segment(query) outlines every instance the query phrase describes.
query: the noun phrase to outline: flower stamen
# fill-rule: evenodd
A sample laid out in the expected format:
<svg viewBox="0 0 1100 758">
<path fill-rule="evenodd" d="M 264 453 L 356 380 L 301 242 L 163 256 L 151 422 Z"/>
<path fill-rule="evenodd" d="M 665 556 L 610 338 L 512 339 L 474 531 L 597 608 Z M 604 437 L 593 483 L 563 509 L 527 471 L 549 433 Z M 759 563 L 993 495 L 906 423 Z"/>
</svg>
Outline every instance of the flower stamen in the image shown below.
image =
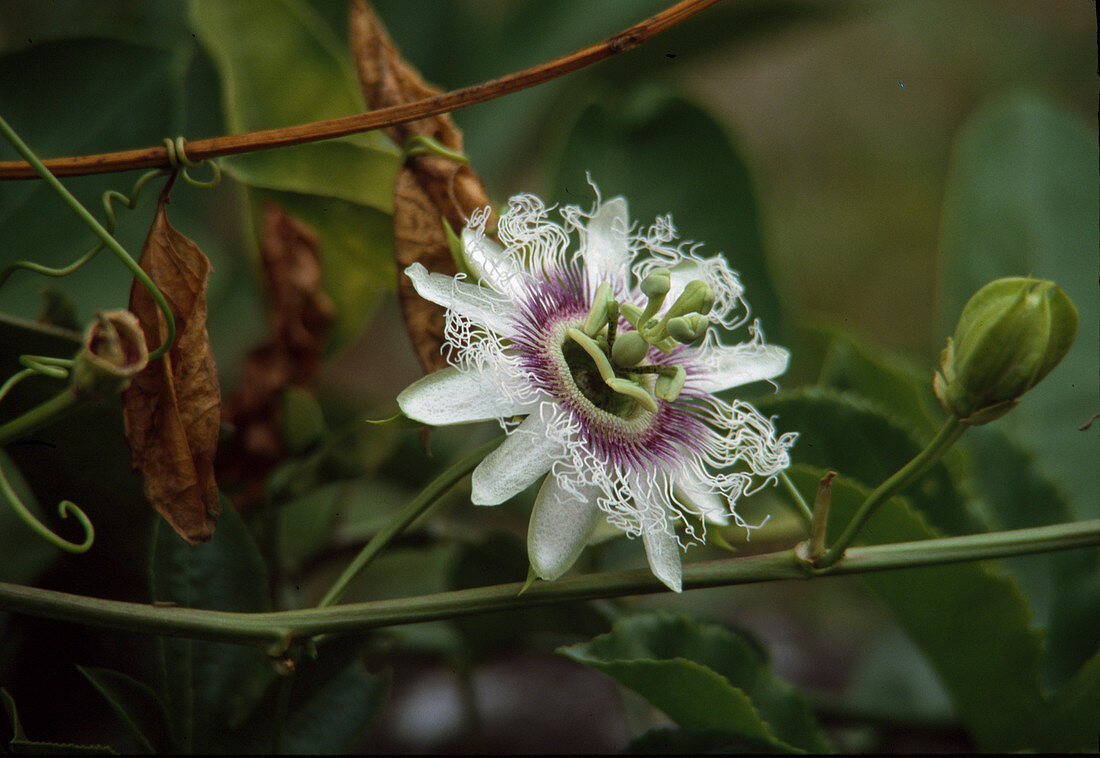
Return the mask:
<svg viewBox="0 0 1100 758">
<path fill-rule="evenodd" d="M 632 380 L 616 376 L 615 371 L 607 355 L 597 342 L 582 331 L 571 327 L 566 332 L 567 337 L 581 347 L 592 360 L 601 377 L 609 388 L 616 392 L 632 399 L 651 413 L 655 413 L 659 410 L 655 399 L 648 391 Z"/>
</svg>

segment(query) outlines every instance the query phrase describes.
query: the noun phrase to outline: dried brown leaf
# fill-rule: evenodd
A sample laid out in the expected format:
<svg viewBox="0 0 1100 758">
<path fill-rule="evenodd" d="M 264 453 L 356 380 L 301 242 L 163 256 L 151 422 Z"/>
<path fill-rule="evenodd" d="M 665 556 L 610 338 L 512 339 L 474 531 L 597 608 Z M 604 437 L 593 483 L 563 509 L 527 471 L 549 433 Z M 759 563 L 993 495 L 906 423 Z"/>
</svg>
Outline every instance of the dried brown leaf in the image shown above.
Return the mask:
<svg viewBox="0 0 1100 758">
<path fill-rule="evenodd" d="M 395 256 L 400 272 L 413 262 L 420 262 L 432 271 L 454 274 L 456 270 L 450 254 L 444 229 L 440 223 L 438 211 L 409 168 L 403 166 L 396 177 L 394 193 L 394 222 Z M 417 356 L 426 372 L 430 373 L 446 366 L 447 362 L 440 349 L 444 341 L 444 308 L 419 297 L 408 276 L 398 275 L 398 299 L 403 312 L 407 330 Z M 446 260 L 440 260 L 441 254 L 446 256 Z"/>
<path fill-rule="evenodd" d="M 432 272 L 451 274 L 456 272 L 440 219 L 444 217 L 454 230 L 461 230 L 472 211 L 489 206 L 489 199 L 481 180 L 470 167 L 443 156 L 430 154 L 410 157 L 399 174 L 395 186 L 395 252 L 399 271 L 416 261 Z M 349 6 L 349 42 L 365 98 L 371 108 L 388 107 L 418 100 L 441 92 L 424 83 L 418 72 L 402 60 L 400 53 L 371 7 L 362 0 L 353 0 Z M 441 356 L 443 309 L 416 296 L 405 276 L 399 274 L 399 297 L 409 334 L 422 365 L 429 372 L 447 365 Z M 415 135 L 427 135 L 452 151 L 462 152 L 462 135 L 448 115 L 443 114 L 386 128 L 386 133 L 400 145 Z"/>
<path fill-rule="evenodd" d="M 166 195 L 162 195 L 140 258 L 140 265 L 166 297 L 175 320 L 177 338 L 167 353 L 138 373 L 122 396 L 126 436 L 131 449 L 133 469 L 143 474 L 145 496 L 157 511 L 190 544 L 211 539 L 220 509 L 213 465 L 218 440 L 220 391 L 217 372 L 206 329 L 206 291 L 211 265 L 197 245 L 170 226 L 165 213 Z M 152 297 L 140 282 L 133 282 L 129 307 L 139 320 L 150 347 L 159 346 L 167 336 L 167 323 Z"/>
<path fill-rule="evenodd" d="M 249 353 L 244 366 L 241 387 L 224 403 L 221 421 L 235 432 L 230 442 L 219 453 L 217 464 L 218 477 L 228 489 L 235 489 L 234 501 L 242 510 L 255 506 L 261 498 L 266 475 L 287 456 L 282 433 L 282 394 L 290 386 L 311 390 L 315 384 L 328 335 L 335 318 L 335 308 L 323 290 L 318 236 L 315 231 L 273 202 L 264 207 L 264 238 L 261 247 L 261 260 L 271 294 L 269 338 Z"/>
</svg>

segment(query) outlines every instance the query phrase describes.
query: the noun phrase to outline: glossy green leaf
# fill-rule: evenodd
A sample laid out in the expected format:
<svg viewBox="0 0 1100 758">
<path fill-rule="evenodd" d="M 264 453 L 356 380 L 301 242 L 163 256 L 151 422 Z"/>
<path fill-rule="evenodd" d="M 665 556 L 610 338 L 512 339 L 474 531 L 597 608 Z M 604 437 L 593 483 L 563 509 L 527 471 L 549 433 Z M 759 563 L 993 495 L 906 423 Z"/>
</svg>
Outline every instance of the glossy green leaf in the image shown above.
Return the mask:
<svg viewBox="0 0 1100 758">
<path fill-rule="evenodd" d="M 365 109 L 346 49 L 307 3 L 296 0 L 191 0 L 189 4 L 191 27 L 213 58 L 221 74 L 227 124 L 234 133 L 301 124 L 358 113 Z"/>
<path fill-rule="evenodd" d="M 704 255 L 724 254 L 732 269 L 739 272 L 754 316 L 758 316 L 766 333 L 774 339 L 783 334 L 783 315 L 767 269 L 759 225 L 755 194 L 747 167 L 725 131 L 707 112 L 689 101 L 660 88 L 646 86 L 622 92 L 602 89 L 580 112 L 564 140 L 556 166 L 553 197 L 558 202 L 589 206 L 593 191 L 586 183 L 586 170 L 605 198 L 623 195 L 628 199 L 631 220 L 648 227 L 656 218 L 670 213 L 683 239 L 704 243 L 699 252 Z"/>
<path fill-rule="evenodd" d="M 852 478 L 871 488 L 878 486 L 917 454 L 929 437 L 919 438 L 907 426 L 888 416 L 881 406 L 851 393 L 843 393 L 819 387 L 801 389 L 757 397 L 753 402 L 765 416 L 776 416 L 781 429 L 798 431 L 799 437 L 791 452 L 792 461 L 835 471 L 841 475 Z M 949 534 L 967 534 L 986 530 L 983 522 L 972 513 L 945 465 L 941 462 L 932 467 L 919 483 L 911 486 L 904 492 L 936 527 Z M 816 492 L 815 483 L 803 492 Z"/>
<path fill-rule="evenodd" d="M 8 719 L 11 738 L 7 745 L 1 747 L 14 754 L 117 754 L 114 749 L 105 745 L 82 745 L 44 741 L 30 740 L 25 733 L 21 724 L 14 699 L 6 689 L 0 687 L 0 698 L 3 702 Z"/>
<path fill-rule="evenodd" d="M 721 627 L 698 623 L 689 617 L 661 612 L 629 617 L 616 623 L 611 632 L 588 642 L 558 649 L 561 653 L 603 672 L 642 695 L 682 727 L 725 731 L 752 743 L 764 743 L 774 749 L 791 749 L 821 752 L 829 750 L 804 702 L 791 686 L 774 677 L 761 650 L 743 637 Z"/>
<path fill-rule="evenodd" d="M 158 523 L 151 566 L 153 599 L 158 602 L 170 602 L 183 607 L 245 612 L 260 612 L 271 610 L 264 564 L 250 534 L 230 503 L 224 502 L 213 538 L 207 543 L 189 546 L 169 529 Z M 161 637 L 162 692 L 176 731 L 174 737 L 182 752 L 215 750 L 231 703 L 244 692 L 250 691 L 250 684 L 267 666 L 267 659 L 261 651 L 237 645 Z"/>
<path fill-rule="evenodd" d="M 170 721 L 166 708 L 155 692 L 146 685 L 120 672 L 101 668 L 76 666 L 80 672 L 105 699 L 143 752 L 154 753 L 166 753 L 173 752 Z"/>
<path fill-rule="evenodd" d="M 1018 585 L 997 563 L 985 562 L 918 568 L 863 575 L 860 579 L 871 589 L 929 661 L 981 749 L 998 751 L 1045 747 L 1051 739 L 1048 706 L 1041 693 L 1039 671 L 1042 636 L 1031 627 L 1031 612 Z M 927 539 L 940 535 L 903 498 L 895 498 L 884 504 L 864 526 L 859 542 L 877 544 Z M 843 477 L 833 481 L 828 539 L 836 538 L 870 490 Z M 799 489 L 811 492 L 824 471 L 798 465 L 789 472 Z"/>
<path fill-rule="evenodd" d="M 1094 495 L 1100 488 L 1100 435 L 1077 430 L 1096 410 L 1096 399 L 1100 390 L 1100 300 L 1096 296 L 1096 257 L 1100 242 L 1096 219 L 1100 195 L 1095 169 L 1100 158 L 1095 128 L 1053 102 L 1031 94 L 1018 92 L 999 97 L 979 107 L 960 130 L 953 149 L 942 218 L 941 243 L 943 258 L 939 302 L 939 319 L 944 338 L 950 334 L 966 300 L 985 283 L 1002 276 L 1031 276 L 1055 281 L 1070 296 L 1081 314 L 1076 344 L 1063 362 L 997 425 L 1034 451 L 1040 471 L 1065 488 L 1081 517 L 1100 516 L 1100 500 Z"/>
</svg>

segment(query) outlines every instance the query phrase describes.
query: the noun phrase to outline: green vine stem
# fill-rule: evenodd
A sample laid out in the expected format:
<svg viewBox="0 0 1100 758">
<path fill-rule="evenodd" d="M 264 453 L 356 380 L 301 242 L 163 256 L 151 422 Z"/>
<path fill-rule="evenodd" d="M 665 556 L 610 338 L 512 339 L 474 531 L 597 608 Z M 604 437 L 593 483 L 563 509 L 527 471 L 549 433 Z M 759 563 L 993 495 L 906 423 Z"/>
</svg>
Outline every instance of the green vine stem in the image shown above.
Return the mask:
<svg viewBox="0 0 1100 758">
<path fill-rule="evenodd" d="M 911 483 L 937 461 L 959 438 L 967 428 L 956 416 L 950 416 L 930 443 L 916 456 L 868 495 L 836 541 L 829 549 L 815 564 L 818 568 L 828 568 L 838 562 L 866 522 L 878 507 L 900 490 Z"/>
<path fill-rule="evenodd" d="M 485 457 L 502 443 L 505 437 L 501 436 L 481 446 L 467 456 L 449 467 L 425 487 L 413 500 L 398 513 L 377 533 L 368 542 L 331 587 L 317 606 L 323 608 L 333 605 L 338 600 L 354 577 L 368 565 L 389 543 L 429 509 L 447 490 L 479 464 Z"/>
<path fill-rule="evenodd" d="M 567 577 L 553 582 L 536 582 L 520 597 L 521 582 L 407 598 L 274 613 L 238 613 L 158 606 L 100 599 L 0 582 L 0 610 L 131 631 L 258 646 L 273 656 L 282 654 L 295 640 L 328 633 L 353 633 L 389 626 L 572 601 L 666 592 L 667 588 L 647 568 Z M 798 556 L 796 549 L 759 555 L 684 564 L 683 585 L 685 590 L 759 582 L 856 574 L 1100 546 L 1100 518 L 1087 521 L 974 535 L 851 548 L 840 562 L 828 568 L 818 568 Z"/>
<path fill-rule="evenodd" d="M 150 353 L 149 360 L 153 361 L 163 356 L 174 342 L 176 329 L 174 316 L 165 297 L 138 264 L 103 226 L 64 186 L 44 165 L 15 132 L 2 116 L 0 116 L 0 132 L 74 212 L 131 272 L 149 292 L 164 315 L 168 334 L 164 343 Z"/>
</svg>

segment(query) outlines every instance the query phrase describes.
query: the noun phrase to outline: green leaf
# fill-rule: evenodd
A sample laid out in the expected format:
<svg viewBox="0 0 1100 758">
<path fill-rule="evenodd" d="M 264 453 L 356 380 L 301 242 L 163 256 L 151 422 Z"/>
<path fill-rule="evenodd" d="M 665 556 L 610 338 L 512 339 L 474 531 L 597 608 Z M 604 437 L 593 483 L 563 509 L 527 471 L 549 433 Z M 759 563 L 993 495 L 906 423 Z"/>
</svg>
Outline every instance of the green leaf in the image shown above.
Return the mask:
<svg viewBox="0 0 1100 758">
<path fill-rule="evenodd" d="M 1002 276 L 1028 276 L 1055 281 L 1073 300 L 1081 315 L 1076 344 L 1059 367 L 1023 398 L 1021 404 L 997 424 L 999 428 L 1016 437 L 1035 453 L 1040 471 L 1065 488 L 1082 517 L 1100 516 L 1100 500 L 1094 496 L 1100 487 L 1100 435 L 1077 430 L 1094 412 L 1100 387 L 1100 300 L 1096 296 L 1096 252 L 1100 244 L 1095 214 L 1100 198 L 1095 169 L 1100 158 L 1095 129 L 1058 105 L 1033 94 L 1013 92 L 981 105 L 961 128 L 954 145 L 944 203 L 941 232 L 943 259 L 938 312 L 944 337 L 951 333 L 966 300 L 983 285 Z"/>
<path fill-rule="evenodd" d="M 3 702 L 9 720 L 12 736 L 6 748 L 16 754 L 118 754 L 113 748 L 105 745 L 83 745 L 32 740 L 28 739 L 22 727 L 14 699 L 6 689 L 0 687 L 0 698 Z"/>
<path fill-rule="evenodd" d="M 339 754 L 348 752 L 367 729 L 383 708 L 388 690 L 388 679 L 370 675 L 358 662 L 349 665 L 312 692 L 308 698 L 292 705 L 284 729 L 282 751 L 291 754 Z"/>
<path fill-rule="evenodd" d="M 757 397 L 753 402 L 765 416 L 778 416 L 784 429 L 798 430 L 800 436 L 792 450 L 792 459 L 797 462 L 836 471 L 843 476 L 850 477 L 871 488 L 878 486 L 919 452 L 930 435 L 920 438 L 908 427 L 889 417 L 881 407 L 850 393 L 842 393 L 818 386 Z M 949 470 L 940 461 L 916 484 L 904 492 L 936 527 L 950 534 L 968 534 L 986 530 L 983 522 L 968 510 L 967 501 L 959 491 Z M 805 492 L 816 492 L 818 482 L 814 482 Z"/>
<path fill-rule="evenodd" d="M 1096 749 L 1097 727 L 1097 714 L 1100 714 L 1100 651 L 1096 651 L 1093 655 L 1053 700 L 1054 719 L 1057 726 L 1055 732 L 1058 745 L 1050 748 L 1054 750 L 1077 751 L 1090 751 Z"/>
<path fill-rule="evenodd" d="M 242 753 L 270 753 L 273 719 L 281 719 L 280 753 L 293 754 L 336 754 L 348 752 L 384 706 L 389 684 L 388 677 L 369 675 L 358 658 L 360 639 L 346 637 L 329 641 L 319 646 L 317 657 L 300 656 L 289 678 L 268 673 L 266 694 L 248 718 L 234 728 L 223 742 L 225 748 Z M 279 690 L 289 684 L 291 688 L 285 716 L 277 715 Z"/>
<path fill-rule="evenodd" d="M 221 73 L 227 123 L 234 133 L 301 124 L 363 112 L 364 104 L 350 62 L 342 45 L 308 4 L 297 0 L 191 0 L 189 6 L 192 29 L 209 52 Z M 264 34 L 249 33 L 263 27 Z"/>
<path fill-rule="evenodd" d="M 927 658 L 982 750 L 1002 751 L 1045 747 L 1051 739 L 1048 708 L 1040 690 L 1039 667 L 1042 638 L 1031 626 L 1031 612 L 1016 582 L 993 561 L 890 571 L 861 577 Z M 859 541 L 865 544 L 881 544 L 928 539 L 940 535 L 901 497 L 886 502 L 865 525 Z M 828 539 L 835 539 L 868 493 L 869 489 L 840 476 L 833 483 Z M 812 491 L 824 471 L 797 465 L 788 472 L 802 491 Z"/>
<path fill-rule="evenodd" d="M 219 163 L 230 176 L 252 187 L 338 199 L 391 214 L 393 210 L 393 182 L 400 163 L 400 151 L 391 143 L 381 143 L 372 132 L 336 139 L 222 158 Z"/>
<path fill-rule="evenodd" d="M 843 392 L 852 392 L 878 405 L 888 416 L 903 426 L 931 436 L 943 421 L 944 414 L 932 390 L 933 368 L 919 366 L 900 357 L 873 348 L 846 331 L 832 326 L 815 325 L 807 328 L 811 339 L 820 344 L 823 354 L 818 383 Z"/>
<path fill-rule="evenodd" d="M 783 315 L 767 270 L 752 182 L 747 167 L 721 126 L 702 108 L 661 88 L 647 86 L 626 91 L 603 90 L 582 109 L 566 135 L 557 162 L 553 197 L 557 202 L 587 205 L 592 194 L 585 177 L 587 170 L 603 197 L 626 196 L 632 220 L 648 226 L 656 217 L 671 214 L 683 239 L 706 243 L 699 253 L 705 255 L 724 254 L 732 269 L 739 272 L 754 316 L 758 316 L 765 331 L 774 338 L 783 334 Z"/>
<path fill-rule="evenodd" d="M 178 51 L 105 39 L 79 39 L 39 44 L 0 57 L 0 100 L 5 118 L 39 157 L 87 154 L 159 144 L 163 138 L 181 131 L 182 92 L 179 83 L 186 58 Z M 6 182 L 0 197 L 0 269 L 19 259 L 56 267 L 71 264 L 97 242 L 91 232 L 43 181 Z M 65 279 L 50 279 L 24 271 L 15 272 L 1 290 L 5 312 L 34 319 L 43 308 L 42 291 L 47 284 L 77 295 L 77 319 L 84 324 L 96 310 L 126 305 L 132 277 L 107 250 L 90 263 Z M 128 194 L 136 176 L 105 175 L 63 180 L 76 197 L 102 221 L 101 193 L 111 188 Z M 119 210 L 119 239 L 131 253 L 139 250 L 146 230 L 128 222 L 131 211 Z M 20 158 L 8 143 L 0 139 L 0 160 Z M 151 202 L 157 193 L 146 190 L 145 200 Z"/>
<path fill-rule="evenodd" d="M 392 290 L 397 279 L 392 247 L 392 187 L 400 162 L 400 152 L 383 133 L 371 132 L 338 139 L 224 159 L 225 170 L 251 188 L 255 206 L 260 199 L 273 200 L 318 231 L 324 287 L 337 306 L 337 320 L 329 346 L 340 347 L 358 334 L 381 293 Z M 193 30 L 212 57 L 220 76 L 226 125 L 232 133 L 306 123 L 363 112 L 366 108 L 344 47 L 309 5 L 293 0 L 191 0 L 190 13 Z M 241 30 L 263 27 L 263 34 L 242 34 Z"/>
<path fill-rule="evenodd" d="M 793 688 L 773 676 L 762 650 L 742 637 L 719 626 L 698 623 L 688 617 L 660 612 L 629 617 L 616 623 L 611 632 L 580 644 L 558 649 L 560 653 L 599 670 L 638 692 L 682 727 L 725 731 L 754 743 L 764 743 L 778 750 L 828 751 L 828 747 L 804 702 Z"/>
<path fill-rule="evenodd" d="M 166 753 L 173 752 L 170 720 L 164 704 L 152 689 L 146 685 L 120 672 L 101 668 L 77 666 L 79 670 L 105 699 L 142 750 L 149 753 Z"/>
<path fill-rule="evenodd" d="M 1095 653 L 1097 640 L 1095 624 L 1100 615 L 1100 552 L 1093 550 L 1075 550 L 1009 559 L 1005 564 L 1019 579 L 1047 633 L 1044 667 L 1045 682 L 1055 688 L 1059 687 Z M 969 461 L 970 482 L 995 528 L 1016 529 L 1072 521 L 1075 516 L 1063 490 L 1036 469 L 1035 456 L 1003 434 L 994 426 L 974 428 L 963 440 Z"/>
<path fill-rule="evenodd" d="M 789 748 L 778 746 L 773 741 L 755 739 L 731 732 L 714 729 L 684 728 L 677 729 L 658 727 L 649 730 L 631 741 L 622 752 L 628 754 L 676 755 L 715 754 L 785 754 L 791 752 Z"/>
<path fill-rule="evenodd" d="M 271 609 L 264 564 L 250 534 L 230 503 L 225 500 L 213 538 L 207 543 L 190 547 L 169 529 L 158 523 L 151 565 L 153 599 L 157 602 L 170 602 L 183 607 L 245 612 L 263 612 Z M 250 684 L 267 666 L 266 656 L 259 650 L 228 644 L 161 637 L 162 692 L 176 730 L 175 741 L 181 752 L 216 750 L 231 704 L 240 694 L 251 690 Z"/>
</svg>

